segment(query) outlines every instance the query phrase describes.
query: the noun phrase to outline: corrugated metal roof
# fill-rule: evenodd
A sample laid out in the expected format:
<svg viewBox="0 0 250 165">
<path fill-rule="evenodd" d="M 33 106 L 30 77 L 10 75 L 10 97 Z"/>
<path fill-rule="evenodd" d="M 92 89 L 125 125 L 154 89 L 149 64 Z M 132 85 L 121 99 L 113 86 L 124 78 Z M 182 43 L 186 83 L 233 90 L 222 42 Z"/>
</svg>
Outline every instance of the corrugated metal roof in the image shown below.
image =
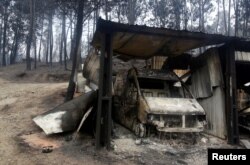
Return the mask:
<svg viewBox="0 0 250 165">
<path fill-rule="evenodd" d="M 250 62 L 250 53 L 248 52 L 244 52 L 236 51 L 235 54 L 235 60 L 237 61 L 246 62 Z"/>
<path fill-rule="evenodd" d="M 186 31 L 174 30 L 163 28 L 155 28 L 151 27 L 134 25 L 130 25 L 112 22 L 99 19 L 97 25 L 97 30 L 94 35 L 92 45 L 97 48 L 101 48 L 101 39 L 102 33 L 111 33 L 113 36 L 113 51 L 118 54 L 129 57 L 134 58 L 148 59 L 153 56 L 174 56 L 179 55 L 187 51 L 192 49 L 197 48 L 204 46 L 220 44 L 233 39 L 232 37 L 228 37 L 220 35 L 211 34 L 207 34 L 199 32 L 192 32 Z"/>
</svg>

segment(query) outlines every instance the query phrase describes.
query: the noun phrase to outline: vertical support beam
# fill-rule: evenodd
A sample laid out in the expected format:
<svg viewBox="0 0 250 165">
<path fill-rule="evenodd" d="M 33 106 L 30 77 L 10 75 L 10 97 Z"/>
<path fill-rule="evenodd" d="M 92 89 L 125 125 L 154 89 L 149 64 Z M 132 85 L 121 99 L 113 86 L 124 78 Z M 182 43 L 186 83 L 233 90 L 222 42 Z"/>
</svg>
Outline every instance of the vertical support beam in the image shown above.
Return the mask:
<svg viewBox="0 0 250 165">
<path fill-rule="evenodd" d="M 231 144 L 237 144 L 239 143 L 239 139 L 238 120 L 238 113 L 236 103 L 237 96 L 236 93 L 237 88 L 236 83 L 236 75 L 235 56 L 235 50 L 234 45 L 233 43 L 229 43 L 226 47 L 225 51 L 226 51 L 225 57 L 226 61 L 226 107 L 227 123 L 227 127 L 228 143 Z"/>
<path fill-rule="evenodd" d="M 107 35 L 103 34 L 101 36 L 101 52 L 100 63 L 99 78 L 99 82 L 98 99 L 97 113 L 96 120 L 96 132 L 95 143 L 96 149 L 99 149 L 101 145 L 101 140 L 100 142 L 101 136 L 101 128 L 102 120 L 101 122 L 102 112 L 102 105 L 103 87 L 103 81 L 104 63 L 105 49 L 106 45 L 105 40 L 106 40 L 106 36 Z"/>
<path fill-rule="evenodd" d="M 106 36 L 106 46 L 107 56 L 105 57 L 104 64 L 105 71 L 107 71 L 107 74 L 104 80 L 105 86 L 106 91 L 104 97 L 106 105 L 105 113 L 105 134 L 106 132 L 105 141 L 106 139 L 105 144 L 108 150 L 109 148 L 110 150 L 111 135 L 112 115 L 111 116 L 112 110 L 112 58 L 113 54 L 112 43 L 112 34 L 108 33 Z"/>
<path fill-rule="evenodd" d="M 113 54 L 112 45 L 112 34 L 110 33 L 102 33 L 101 38 L 101 53 L 100 62 L 99 83 L 98 104 L 97 114 L 96 129 L 96 149 L 99 149 L 102 144 L 108 148 L 106 149 L 110 149 L 111 131 L 112 120 L 111 116 L 112 106 L 112 58 Z"/>
</svg>

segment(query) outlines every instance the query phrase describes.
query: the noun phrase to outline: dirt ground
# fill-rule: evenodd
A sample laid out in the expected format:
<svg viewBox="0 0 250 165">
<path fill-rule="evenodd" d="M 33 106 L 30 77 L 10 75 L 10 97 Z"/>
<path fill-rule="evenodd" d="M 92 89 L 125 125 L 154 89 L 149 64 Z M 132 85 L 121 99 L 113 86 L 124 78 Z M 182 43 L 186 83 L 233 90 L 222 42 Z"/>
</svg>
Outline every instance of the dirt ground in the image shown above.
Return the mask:
<svg viewBox="0 0 250 165">
<path fill-rule="evenodd" d="M 90 136 L 86 134 L 80 134 L 72 140 L 72 133 L 61 134 L 50 136 L 45 136 L 41 129 L 36 126 L 32 118 L 62 103 L 64 98 L 65 93 L 67 86 L 67 81 L 69 77 L 69 71 L 63 71 L 63 67 L 57 66 L 50 68 L 44 65 L 40 65 L 36 71 L 25 71 L 25 64 L 16 64 L 18 65 L 9 66 L 5 68 L 0 68 L 0 164 L 6 165 L 9 164 L 26 164 L 24 165 L 34 164 L 38 165 L 49 164 L 127 164 L 207 164 L 207 148 L 240 148 L 240 146 L 233 146 L 227 145 L 225 141 L 204 134 L 196 136 L 196 139 L 190 138 L 181 138 L 177 139 L 173 137 L 161 140 L 157 137 L 153 137 L 142 139 L 138 139 L 130 132 L 119 125 L 115 125 L 115 134 L 112 141 L 113 150 L 109 151 L 103 149 L 96 151 L 94 147 L 94 139 Z M 43 147 L 53 146 L 52 152 L 47 153 L 43 153 Z"/>
</svg>

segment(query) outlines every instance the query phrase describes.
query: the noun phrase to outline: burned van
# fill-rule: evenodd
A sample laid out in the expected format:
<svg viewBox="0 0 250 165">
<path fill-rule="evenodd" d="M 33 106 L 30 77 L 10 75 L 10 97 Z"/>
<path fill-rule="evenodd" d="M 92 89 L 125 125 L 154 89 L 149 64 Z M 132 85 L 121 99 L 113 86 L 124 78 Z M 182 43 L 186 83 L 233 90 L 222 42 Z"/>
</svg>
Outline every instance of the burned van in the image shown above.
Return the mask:
<svg viewBox="0 0 250 165">
<path fill-rule="evenodd" d="M 113 119 L 135 132 L 137 136 L 144 137 L 148 131 L 153 130 L 160 132 L 202 132 L 205 124 L 205 111 L 197 101 L 192 96 L 188 89 L 175 73 L 170 71 L 148 70 L 137 70 L 135 67 L 126 72 L 121 72 L 116 75 L 114 83 Z"/>
<path fill-rule="evenodd" d="M 115 121 L 135 132 L 137 136 L 143 137 L 151 130 L 158 132 L 199 132 L 203 131 L 205 121 L 205 111 L 193 96 L 185 85 L 174 72 L 170 71 L 155 70 L 149 69 L 137 69 L 134 67 L 127 68 L 127 67 L 117 69 L 113 77 L 113 110 L 112 114 Z M 99 66 L 100 60 L 98 55 L 94 51 L 85 59 L 83 74 L 88 80 L 90 88 L 98 88 Z"/>
</svg>

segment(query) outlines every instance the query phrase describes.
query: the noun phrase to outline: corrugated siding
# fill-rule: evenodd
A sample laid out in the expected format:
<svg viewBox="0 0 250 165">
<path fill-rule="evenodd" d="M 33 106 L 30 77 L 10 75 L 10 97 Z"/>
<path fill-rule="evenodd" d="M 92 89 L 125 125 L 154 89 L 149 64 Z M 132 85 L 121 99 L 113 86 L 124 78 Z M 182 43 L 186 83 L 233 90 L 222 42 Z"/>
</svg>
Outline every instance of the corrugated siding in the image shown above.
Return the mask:
<svg viewBox="0 0 250 165">
<path fill-rule="evenodd" d="M 201 99 L 198 100 L 198 101 L 204 109 L 206 113 L 207 123 L 207 127 L 206 132 L 208 133 L 224 139 L 226 138 L 226 125 L 225 106 L 225 99 L 224 92 L 222 87 L 215 87 L 213 90 L 213 96 L 207 98 Z"/>
<path fill-rule="evenodd" d="M 206 98 L 212 96 L 213 92 L 213 87 L 215 87 L 223 85 L 223 77 L 221 67 L 220 59 L 218 55 L 218 50 L 215 48 L 211 48 L 213 49 L 210 49 L 200 56 L 204 56 L 203 60 L 207 61 L 198 69 L 192 74 L 191 79 L 192 84 L 190 88 L 190 89 L 195 97 L 198 98 Z"/>
<path fill-rule="evenodd" d="M 222 86 L 224 83 L 223 79 L 223 75 L 221 67 L 221 64 L 218 51 L 217 49 L 211 49 L 207 52 L 209 55 L 207 59 L 208 68 L 209 72 L 209 75 L 212 87 Z"/>
<path fill-rule="evenodd" d="M 204 66 L 195 71 L 192 75 L 191 82 L 192 80 L 192 84 L 190 88 L 190 89 L 195 98 L 206 98 L 212 96 L 212 88 L 209 74 L 208 65 Z"/>
<path fill-rule="evenodd" d="M 236 51 L 235 54 L 235 60 L 237 61 L 250 62 L 250 53 L 248 52 L 242 52 Z"/>
<path fill-rule="evenodd" d="M 202 55 L 206 61 L 203 66 L 198 69 L 192 74 L 191 79 L 192 84 L 190 88 L 193 94 L 198 100 L 206 112 L 206 114 L 208 125 L 206 132 L 207 132 L 216 136 L 224 139 L 226 136 L 226 127 L 225 104 L 225 99 L 223 87 L 223 78 L 220 60 L 219 55 L 217 49 L 214 48 L 207 51 Z"/>
</svg>

